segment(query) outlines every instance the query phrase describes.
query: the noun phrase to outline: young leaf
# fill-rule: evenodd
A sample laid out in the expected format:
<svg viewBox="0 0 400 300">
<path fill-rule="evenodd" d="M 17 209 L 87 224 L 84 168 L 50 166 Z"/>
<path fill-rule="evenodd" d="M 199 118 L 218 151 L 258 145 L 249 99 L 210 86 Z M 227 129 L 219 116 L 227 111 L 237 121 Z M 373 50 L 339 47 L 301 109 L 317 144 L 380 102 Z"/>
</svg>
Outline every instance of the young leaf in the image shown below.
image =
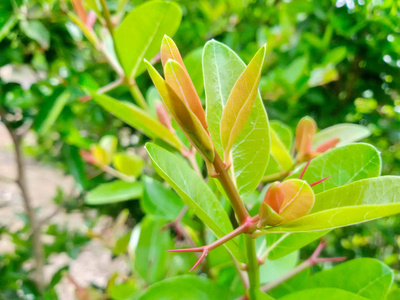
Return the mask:
<svg viewBox="0 0 400 300">
<path fill-rule="evenodd" d="M 129 125 L 142 132 L 152 139 L 160 138 L 175 148 L 180 150 L 181 145 L 178 139 L 164 126 L 145 111 L 134 105 L 128 102 L 120 101 L 103 94 L 91 93 L 94 100 L 106 110 Z"/>
<path fill-rule="evenodd" d="M 140 156 L 129 153 L 118 153 L 114 155 L 113 162 L 115 168 L 122 173 L 129 176 L 139 177 L 141 174 L 143 170 L 144 165 L 144 161 Z"/>
<path fill-rule="evenodd" d="M 381 166 L 381 159 L 377 150 L 372 146 L 368 144 L 353 144 L 333 149 L 319 156 L 311 161 L 303 177 L 308 183 L 312 183 L 329 176 L 330 178 L 321 183 L 312 187 L 315 193 L 319 193 L 326 190 L 341 186 L 363 179 L 380 176 Z M 303 168 L 303 165 L 290 176 L 287 178 L 298 178 Z"/>
<path fill-rule="evenodd" d="M 313 141 L 312 148 L 314 149 L 325 142 L 333 138 L 341 138 L 337 146 L 343 146 L 363 139 L 371 135 L 371 133 L 369 129 L 363 126 L 355 124 L 349 124 L 346 123 L 342 124 L 338 124 L 324 129 L 316 133 Z"/>
<path fill-rule="evenodd" d="M 314 206 L 310 214 L 303 217 L 276 227 L 267 228 L 265 232 L 294 232 L 315 231 L 336 228 L 363 222 L 400 213 L 400 177 L 392 176 L 386 176 L 382 177 L 362 180 L 340 187 L 328 190 L 324 192 L 317 194 Z"/>
<path fill-rule="evenodd" d="M 214 40 L 205 44 L 203 58 L 203 69 L 206 99 L 206 115 L 210 133 L 215 147 L 221 158 L 224 151 L 222 145 L 220 129 L 220 123 L 222 114 L 230 93 L 240 75 L 245 69 L 246 65 L 242 61 L 235 52 L 225 45 Z M 268 119 L 261 99 L 258 93 L 249 117 L 238 137 L 237 141 L 232 148 L 232 156 L 233 160 L 231 169 L 240 194 L 244 199 L 252 193 L 259 183 L 265 171 L 269 158 L 270 144 Z"/>
<path fill-rule="evenodd" d="M 185 68 L 176 61 L 172 60 L 168 60 L 164 68 L 164 72 L 165 80 L 167 83 L 184 102 L 196 116 L 199 120 L 204 128 L 207 129 L 208 126 L 205 117 L 205 113 L 198 95 L 192 82 Z"/>
<path fill-rule="evenodd" d="M 194 212 L 213 232 L 219 239 L 232 230 L 232 226 L 230 222 L 229 217 L 216 197 L 205 182 L 182 160 L 173 154 L 154 144 L 148 143 L 146 147 L 153 166 L 159 175 L 171 185 L 184 201 Z M 243 253 L 233 239 L 224 245 L 241 261 L 243 261 Z"/>
<path fill-rule="evenodd" d="M 277 135 L 279 139 L 283 144 L 288 151 L 290 151 L 292 146 L 293 138 L 293 134 L 290 127 L 279 121 L 275 120 L 271 121 L 270 120 L 270 125 L 271 129 L 273 129 Z"/>
<path fill-rule="evenodd" d="M 262 68 L 266 50 L 266 45 L 260 48 L 236 82 L 229 96 L 221 118 L 221 128 L 220 126 L 222 144 L 224 149 L 224 158 L 226 162 L 230 162 L 230 151 L 239 134 L 243 128 L 252 110 L 256 96 L 258 92 L 258 86 L 260 81 Z"/>
<path fill-rule="evenodd" d="M 214 160 L 214 148 L 210 137 L 206 130 L 196 116 L 183 101 L 165 81 L 154 68 L 151 64 L 146 61 L 146 66 L 151 78 L 166 106 L 182 130 L 203 155 L 211 162 Z"/>
<path fill-rule="evenodd" d="M 119 27 L 115 31 L 114 37 L 117 54 L 126 76 L 134 78 L 141 74 L 145 70 L 143 62 L 143 59 L 151 60 L 157 53 L 164 34 L 173 35 L 177 30 L 181 20 L 181 11 L 179 7 L 176 3 L 163 1 L 149 1 L 139 6 L 130 12 L 124 19 Z"/>
<path fill-rule="evenodd" d="M 89 192 L 85 198 L 85 203 L 91 205 L 99 205 L 115 203 L 136 199 L 140 198 L 143 192 L 143 185 L 139 182 L 135 182 L 133 183 L 120 180 L 115 180 L 115 181 L 107 183 L 102 184 L 93 189 Z"/>
</svg>

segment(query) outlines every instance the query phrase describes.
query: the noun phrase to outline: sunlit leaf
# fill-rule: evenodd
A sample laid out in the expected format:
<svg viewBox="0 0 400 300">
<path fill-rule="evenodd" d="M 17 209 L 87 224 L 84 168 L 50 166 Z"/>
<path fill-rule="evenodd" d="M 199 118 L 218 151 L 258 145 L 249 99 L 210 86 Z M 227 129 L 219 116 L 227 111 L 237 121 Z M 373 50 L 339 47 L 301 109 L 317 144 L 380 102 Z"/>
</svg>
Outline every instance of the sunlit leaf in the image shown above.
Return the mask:
<svg viewBox="0 0 400 300">
<path fill-rule="evenodd" d="M 115 181 L 108 183 L 101 184 L 92 190 L 86 195 L 85 199 L 85 203 L 91 205 L 99 205 L 115 203 L 136 199 L 140 198 L 142 194 L 143 190 L 143 185 L 139 182 L 135 182 L 133 183 L 120 180 L 115 180 Z"/>
<path fill-rule="evenodd" d="M 265 55 L 266 46 L 263 46 L 254 56 L 247 67 L 239 77 L 234 85 L 224 108 L 221 118 L 221 125 L 220 127 L 222 144 L 224 151 L 224 155 L 225 161 L 231 161 L 230 157 L 230 151 L 233 145 L 243 128 L 252 110 L 258 90 L 258 86 L 260 81 L 261 73 Z"/>
<path fill-rule="evenodd" d="M 151 60 L 158 52 L 164 34 L 171 36 L 176 32 L 181 20 L 181 11 L 178 5 L 174 2 L 158 1 L 149 1 L 139 6 L 130 12 L 123 20 L 121 24 L 115 32 L 114 37 L 118 57 L 127 77 L 136 77 L 142 73 L 145 69 L 143 59 Z"/>
<path fill-rule="evenodd" d="M 203 71 L 205 84 L 206 100 L 206 114 L 210 132 L 214 145 L 220 156 L 223 156 L 223 150 L 220 129 L 220 122 L 223 111 L 231 91 L 237 80 L 244 70 L 246 65 L 242 61 L 235 52 L 225 45 L 213 40 L 205 44 L 203 58 Z M 268 119 L 261 98 L 257 95 L 249 117 L 232 148 L 232 163 L 233 177 L 236 182 L 240 195 L 245 198 L 252 193 L 259 183 L 261 178 L 264 174 L 268 162 L 270 145 Z"/>
</svg>

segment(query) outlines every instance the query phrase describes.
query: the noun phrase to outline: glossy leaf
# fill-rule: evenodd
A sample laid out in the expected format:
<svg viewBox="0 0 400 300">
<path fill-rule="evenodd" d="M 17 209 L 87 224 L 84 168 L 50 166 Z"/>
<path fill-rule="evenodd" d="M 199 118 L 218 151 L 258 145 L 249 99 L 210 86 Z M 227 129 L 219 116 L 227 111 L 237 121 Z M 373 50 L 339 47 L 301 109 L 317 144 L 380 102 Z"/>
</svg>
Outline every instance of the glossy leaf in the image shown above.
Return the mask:
<svg viewBox="0 0 400 300">
<path fill-rule="evenodd" d="M 263 46 L 255 55 L 243 72 L 237 80 L 231 91 L 223 111 L 221 118 L 221 125 L 220 127 L 222 144 L 224 151 L 224 155 L 225 161 L 230 161 L 229 157 L 231 148 L 242 130 L 250 114 L 254 104 L 254 102 L 258 92 L 258 86 L 260 81 L 262 68 L 265 56 L 266 46 Z"/>
<path fill-rule="evenodd" d="M 283 297 L 277 299 L 280 300 L 289 300 L 310 299 L 318 299 L 341 300 L 365 300 L 369 299 L 358 295 L 344 290 L 333 288 L 316 288 L 314 289 L 309 289 L 292 293 Z"/>
<path fill-rule="evenodd" d="M 353 144 L 333 149 L 323 154 L 312 160 L 302 178 L 309 183 L 315 182 L 330 175 L 330 178 L 321 183 L 312 187 L 315 193 L 319 193 L 326 190 L 341 186 L 363 179 L 375 177 L 379 176 L 381 171 L 381 159 L 377 150 L 372 146 L 368 144 L 358 144 Z M 298 178 L 304 167 L 305 166 L 301 166 L 288 178 Z"/>
<path fill-rule="evenodd" d="M 129 176 L 139 177 L 141 174 L 143 170 L 144 164 L 144 160 L 140 156 L 129 153 L 118 153 L 114 155 L 113 162 L 115 168 L 119 171 Z"/>
<path fill-rule="evenodd" d="M 164 149 L 152 143 L 147 143 L 146 147 L 153 166 L 159 175 L 171 185 L 183 200 L 193 211 L 213 232 L 219 239 L 232 230 L 232 226 L 228 216 L 222 206 L 219 202 L 215 195 L 204 181 L 181 159 Z M 239 260 L 243 261 L 243 255 L 242 251 L 234 241 L 230 241 L 224 244 Z"/>
<path fill-rule="evenodd" d="M 92 94 L 93 99 L 106 110 L 129 125 L 142 132 L 152 139 L 160 138 L 175 148 L 180 149 L 181 145 L 178 139 L 164 126 L 157 120 L 153 118 L 150 114 L 129 102 L 119 101 L 106 95 L 93 93 Z"/>
<path fill-rule="evenodd" d="M 215 147 L 221 157 L 223 152 L 220 129 L 220 122 L 223 111 L 231 91 L 235 83 L 246 66 L 233 50 L 223 44 L 213 40 L 205 44 L 203 58 L 203 70 L 205 86 L 206 100 L 206 115 L 210 133 Z M 249 117 L 238 137 L 237 141 L 232 148 L 232 166 L 234 177 L 240 194 L 244 199 L 253 192 L 259 183 L 265 171 L 268 162 L 270 147 L 268 118 L 261 99 L 258 93 Z"/>
<path fill-rule="evenodd" d="M 177 217 L 179 213 L 183 208 L 184 204 L 177 194 L 171 190 L 167 188 L 160 182 L 150 177 L 144 176 L 143 181 L 144 187 L 144 191 L 143 196 L 141 200 L 141 205 L 143 210 L 148 214 L 160 216 L 172 221 Z"/>
<path fill-rule="evenodd" d="M 384 299 L 390 288 L 394 279 L 394 273 L 387 265 L 375 259 L 367 258 L 359 258 L 342 263 L 330 269 L 319 272 L 309 278 L 304 284 L 303 288 L 308 289 L 308 288 L 325 287 L 337 288 L 351 292 L 371 300 L 379 300 Z"/>
<path fill-rule="evenodd" d="M 148 216 L 143 219 L 140 225 L 140 234 L 134 254 L 134 265 L 137 272 L 147 283 L 151 284 L 164 279 L 168 272 L 168 268 L 170 263 L 168 259 L 168 255 L 165 251 L 171 248 L 173 244 L 173 241 L 168 230 L 163 230 L 162 227 L 168 223 L 165 220 Z"/>
<path fill-rule="evenodd" d="M 143 62 L 143 59 L 151 60 L 157 54 L 164 34 L 173 35 L 177 30 L 181 20 L 181 11 L 179 7 L 176 3 L 163 1 L 149 1 L 139 6 L 130 12 L 124 19 L 120 26 L 115 31 L 114 37 L 117 54 L 126 76 L 134 78 L 141 74 L 145 70 Z"/>
<path fill-rule="evenodd" d="M 203 277 L 189 276 L 180 276 L 161 281 L 149 287 L 147 291 L 138 299 L 143 300 L 166 299 L 179 299 L 183 300 L 204 299 L 210 300 L 233 299 L 234 297 L 226 287 L 222 286 L 215 282 Z"/>
<path fill-rule="evenodd" d="M 343 123 L 345 124 L 338 124 L 324 129 L 316 133 L 312 145 L 314 149 L 325 142 L 333 138 L 341 138 L 337 146 L 341 146 L 349 144 L 363 139 L 371 135 L 371 133 L 368 128 L 360 125 L 354 124 L 349 124 Z"/>
<path fill-rule="evenodd" d="M 93 189 L 86 195 L 85 199 L 85 203 L 91 205 L 99 205 L 115 203 L 141 198 L 143 190 L 143 185 L 139 182 L 130 183 L 120 180 L 116 180 L 109 183 L 102 184 Z"/>
<path fill-rule="evenodd" d="M 292 232 L 315 231 L 346 226 L 400 213 L 400 177 L 390 176 L 362 180 L 340 187 L 328 190 L 324 192 L 317 194 L 314 206 L 310 214 L 298 219 L 280 226 L 268 228 L 265 232 Z"/>
<path fill-rule="evenodd" d="M 214 154 L 213 145 L 210 137 L 206 130 L 196 116 L 184 102 L 164 80 L 158 73 L 150 63 L 146 62 L 146 65 L 151 78 L 163 100 L 166 106 L 182 130 L 192 142 L 207 159 L 212 162 L 214 159 Z"/>
</svg>

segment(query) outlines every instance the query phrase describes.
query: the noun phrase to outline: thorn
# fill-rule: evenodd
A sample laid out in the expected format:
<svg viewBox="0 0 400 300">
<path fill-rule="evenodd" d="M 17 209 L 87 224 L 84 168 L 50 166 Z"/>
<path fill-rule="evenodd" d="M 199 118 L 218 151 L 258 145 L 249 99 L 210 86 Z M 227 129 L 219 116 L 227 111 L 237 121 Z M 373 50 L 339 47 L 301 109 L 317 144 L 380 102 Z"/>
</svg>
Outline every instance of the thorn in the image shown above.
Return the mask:
<svg viewBox="0 0 400 300">
<path fill-rule="evenodd" d="M 299 177 L 299 179 L 303 179 L 302 178 L 304 175 L 311 161 L 311 160 L 312 159 L 308 160 L 307 164 L 306 164 L 301 173 Z"/>
<path fill-rule="evenodd" d="M 190 272 L 194 270 L 200 263 L 208 254 L 209 251 L 208 248 L 204 248 L 204 250 L 200 257 L 195 264 L 189 271 Z"/>
<path fill-rule="evenodd" d="M 329 176 L 327 177 L 326 177 L 317 181 L 308 185 L 312 186 L 311 187 L 316 185 L 330 178 L 330 176 Z"/>
</svg>

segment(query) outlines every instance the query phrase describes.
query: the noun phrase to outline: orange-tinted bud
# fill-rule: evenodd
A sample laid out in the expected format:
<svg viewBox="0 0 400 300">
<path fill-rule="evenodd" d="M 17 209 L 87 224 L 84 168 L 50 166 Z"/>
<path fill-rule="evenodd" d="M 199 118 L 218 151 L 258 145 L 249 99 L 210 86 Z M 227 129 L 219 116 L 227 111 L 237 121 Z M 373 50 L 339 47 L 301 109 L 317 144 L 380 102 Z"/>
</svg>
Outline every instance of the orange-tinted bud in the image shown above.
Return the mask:
<svg viewBox="0 0 400 300">
<path fill-rule="evenodd" d="M 96 162 L 94 156 L 89 152 L 82 149 L 80 149 L 79 152 L 81 157 L 89 163 L 91 164 L 95 164 Z"/>
<path fill-rule="evenodd" d="M 284 200 L 284 194 L 281 188 L 281 184 L 279 182 L 275 182 L 270 185 L 268 189 L 264 198 L 264 202 L 270 206 L 276 213 L 279 213 L 280 208 Z"/>
<path fill-rule="evenodd" d="M 309 159 L 313 157 L 312 152 L 312 148 L 311 150 L 313 140 L 317 129 L 317 126 L 314 120 L 310 117 L 303 117 L 299 122 L 296 129 L 295 147 L 297 152 L 297 161 L 304 161 Z"/>
<path fill-rule="evenodd" d="M 85 23 L 86 23 L 87 18 L 87 14 L 85 9 L 83 5 L 83 0 L 73 0 L 71 1 L 73 8 L 81 20 Z"/>
<path fill-rule="evenodd" d="M 333 138 L 319 145 L 315 150 L 316 153 L 323 153 L 330 149 L 334 148 L 340 142 L 340 138 Z"/>
</svg>

